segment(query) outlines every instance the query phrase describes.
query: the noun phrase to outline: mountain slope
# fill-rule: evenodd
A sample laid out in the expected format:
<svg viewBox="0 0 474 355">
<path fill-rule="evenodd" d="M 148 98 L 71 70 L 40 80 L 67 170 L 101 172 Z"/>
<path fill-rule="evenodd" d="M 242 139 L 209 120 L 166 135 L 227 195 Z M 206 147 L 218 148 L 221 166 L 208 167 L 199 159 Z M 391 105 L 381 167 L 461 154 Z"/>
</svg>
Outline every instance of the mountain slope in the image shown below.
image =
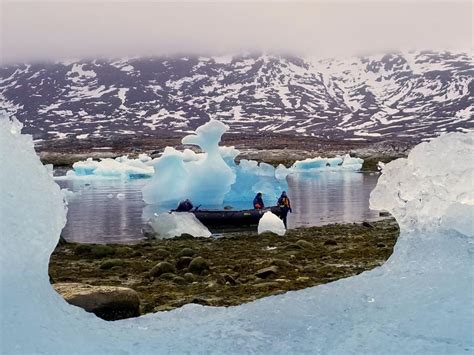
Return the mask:
<svg viewBox="0 0 474 355">
<path fill-rule="evenodd" d="M 96 138 L 126 135 L 147 136 L 180 134 L 194 129 L 211 118 L 218 119 L 230 125 L 233 132 L 288 133 L 334 139 L 368 140 L 391 139 L 421 139 L 435 136 L 448 131 L 461 131 L 474 128 L 473 118 L 474 68 L 472 56 L 462 53 L 434 52 L 396 53 L 370 57 L 316 61 L 309 58 L 257 55 L 226 57 L 133 58 L 111 61 L 101 60 L 7 66 L 0 69 L 0 106 L 14 114 L 37 139 L 84 138 Z"/>
</svg>

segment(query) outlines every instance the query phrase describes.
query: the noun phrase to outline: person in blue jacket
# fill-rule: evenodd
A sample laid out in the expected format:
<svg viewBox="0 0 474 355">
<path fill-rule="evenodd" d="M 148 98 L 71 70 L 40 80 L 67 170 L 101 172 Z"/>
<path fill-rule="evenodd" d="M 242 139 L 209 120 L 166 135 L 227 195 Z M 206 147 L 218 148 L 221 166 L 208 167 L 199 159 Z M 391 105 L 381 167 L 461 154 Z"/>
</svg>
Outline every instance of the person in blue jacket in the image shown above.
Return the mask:
<svg viewBox="0 0 474 355">
<path fill-rule="evenodd" d="M 264 204 L 261 192 L 258 192 L 253 201 L 254 210 L 255 209 L 262 209 L 264 208 Z"/>
</svg>

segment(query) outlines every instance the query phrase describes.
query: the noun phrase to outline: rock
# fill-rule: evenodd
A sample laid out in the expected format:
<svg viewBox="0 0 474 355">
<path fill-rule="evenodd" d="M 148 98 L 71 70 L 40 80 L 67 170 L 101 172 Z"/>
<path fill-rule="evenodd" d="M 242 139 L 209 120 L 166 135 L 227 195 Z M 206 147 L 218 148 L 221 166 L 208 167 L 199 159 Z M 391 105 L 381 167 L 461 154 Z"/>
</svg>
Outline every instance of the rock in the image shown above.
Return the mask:
<svg viewBox="0 0 474 355">
<path fill-rule="evenodd" d="M 202 257 L 195 257 L 190 263 L 188 268 L 191 273 L 195 274 L 200 275 L 204 273 L 207 270 L 209 270 L 209 264 L 207 260 Z"/>
<path fill-rule="evenodd" d="M 217 283 L 222 284 L 235 286 L 237 282 L 236 281 L 231 275 L 224 273 L 218 275 Z"/>
<path fill-rule="evenodd" d="M 328 246 L 333 246 L 337 245 L 337 242 L 334 240 L 332 239 L 328 239 L 330 240 L 327 240 L 322 244 Z"/>
<path fill-rule="evenodd" d="M 210 281 L 205 284 L 205 289 L 209 291 L 215 290 L 218 286 L 217 282 L 214 281 Z"/>
<path fill-rule="evenodd" d="M 155 233 L 151 225 L 147 224 L 141 228 L 141 232 L 144 237 L 148 240 L 152 240 L 155 239 Z"/>
<path fill-rule="evenodd" d="M 134 250 L 132 248 L 128 247 L 120 247 L 116 249 L 116 255 L 122 257 L 128 257 L 134 254 Z"/>
<path fill-rule="evenodd" d="M 290 243 L 290 244 L 285 245 L 284 250 L 289 251 L 294 251 L 303 249 L 298 245 L 294 243 Z"/>
<path fill-rule="evenodd" d="M 169 272 L 168 272 L 161 274 L 159 277 L 160 280 L 174 280 L 174 279 L 177 275 L 173 274 L 175 273 Z"/>
<path fill-rule="evenodd" d="M 185 278 L 178 276 L 176 276 L 172 279 L 173 283 L 181 285 L 186 284 L 186 282 Z"/>
<path fill-rule="evenodd" d="M 191 303 L 209 306 L 212 306 L 217 304 L 222 301 L 222 298 L 218 297 L 209 297 L 205 298 L 201 297 L 196 297 L 191 300 Z"/>
<path fill-rule="evenodd" d="M 271 288 L 280 287 L 280 283 L 278 282 L 263 282 L 261 283 L 253 284 L 252 287 L 260 289 L 266 289 Z"/>
<path fill-rule="evenodd" d="M 377 246 L 379 248 L 384 248 L 387 246 L 383 243 L 377 243 L 376 247 Z"/>
<path fill-rule="evenodd" d="M 118 259 L 107 259 L 100 264 L 100 269 L 105 269 L 103 270 L 111 269 L 118 266 L 118 267 L 122 267 L 127 264 L 126 263 L 124 260 Z"/>
<path fill-rule="evenodd" d="M 278 272 L 278 267 L 276 266 L 272 266 L 258 270 L 255 274 L 257 277 L 262 278 L 268 278 L 268 277 L 276 275 Z"/>
<path fill-rule="evenodd" d="M 315 246 L 313 244 L 305 240 L 298 240 L 295 244 L 302 249 L 311 249 Z"/>
<path fill-rule="evenodd" d="M 108 256 L 114 255 L 116 250 L 112 247 L 105 245 L 84 244 L 80 244 L 74 249 L 74 253 L 77 255 L 84 255 L 93 258 L 102 258 Z"/>
<path fill-rule="evenodd" d="M 79 283 L 58 283 L 53 285 L 56 291 L 69 303 L 82 308 L 89 312 L 93 313 L 99 317 L 106 320 L 115 320 L 139 316 L 139 312 L 140 300 L 137 292 L 129 288 L 112 286 L 95 286 Z"/>
<path fill-rule="evenodd" d="M 373 229 L 374 227 L 375 229 L 374 225 L 366 221 L 365 220 L 362 224 L 364 227 Z"/>
<path fill-rule="evenodd" d="M 158 257 L 159 259 L 163 260 L 170 256 L 170 252 L 167 250 L 163 248 L 158 248 L 154 250 L 154 255 Z"/>
<path fill-rule="evenodd" d="M 196 253 L 193 249 L 189 248 L 184 248 L 178 253 L 177 258 L 186 256 L 187 257 L 191 257 L 195 255 Z"/>
<path fill-rule="evenodd" d="M 180 257 L 176 263 L 176 268 L 179 270 L 183 270 L 181 269 L 187 268 L 193 259 L 194 258 L 192 258 L 188 256 L 182 256 L 184 257 Z"/>
<path fill-rule="evenodd" d="M 176 308 L 176 307 L 169 305 L 161 305 L 153 308 L 153 312 L 157 312 L 170 311 Z"/>
<path fill-rule="evenodd" d="M 192 240 L 196 238 L 192 235 L 187 233 L 183 233 L 179 236 L 175 237 L 175 239 L 180 240 Z"/>
<path fill-rule="evenodd" d="M 195 281 L 195 276 L 191 273 L 189 272 L 184 274 L 184 279 L 189 283 L 191 283 Z"/>
<path fill-rule="evenodd" d="M 310 277 L 304 276 L 301 276 L 297 277 L 296 281 L 299 282 L 305 282 L 310 281 Z"/>
<path fill-rule="evenodd" d="M 303 271 L 306 272 L 311 273 L 315 273 L 321 268 L 315 265 L 306 265 L 305 267 L 304 265 Z"/>
<path fill-rule="evenodd" d="M 161 275 L 165 273 L 175 273 L 175 271 L 176 271 L 174 266 L 168 262 L 161 262 L 156 265 L 150 270 L 150 276 L 152 276 L 156 277 Z"/>
<path fill-rule="evenodd" d="M 386 211 L 380 211 L 379 214 L 380 217 L 389 217 L 390 215 L 390 213 Z"/>
<path fill-rule="evenodd" d="M 273 261 L 272 259 L 271 265 L 274 265 L 283 268 L 294 268 L 294 265 L 289 262 L 285 260 L 279 259 L 274 259 Z"/>
</svg>

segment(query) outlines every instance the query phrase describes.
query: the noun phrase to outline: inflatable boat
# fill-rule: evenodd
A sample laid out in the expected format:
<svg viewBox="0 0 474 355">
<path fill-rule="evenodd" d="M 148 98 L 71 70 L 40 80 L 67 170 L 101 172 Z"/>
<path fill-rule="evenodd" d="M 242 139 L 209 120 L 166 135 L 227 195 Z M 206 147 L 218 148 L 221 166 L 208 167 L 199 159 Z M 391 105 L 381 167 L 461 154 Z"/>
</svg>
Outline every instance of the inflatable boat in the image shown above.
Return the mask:
<svg viewBox="0 0 474 355">
<path fill-rule="evenodd" d="M 234 227 L 257 225 L 264 213 L 270 211 L 280 217 L 280 208 L 277 206 L 272 206 L 267 208 L 261 209 L 235 210 L 202 210 L 198 209 L 189 211 L 189 213 L 193 213 L 200 222 L 209 227 Z M 172 210 L 172 212 L 179 212 L 181 211 Z"/>
</svg>

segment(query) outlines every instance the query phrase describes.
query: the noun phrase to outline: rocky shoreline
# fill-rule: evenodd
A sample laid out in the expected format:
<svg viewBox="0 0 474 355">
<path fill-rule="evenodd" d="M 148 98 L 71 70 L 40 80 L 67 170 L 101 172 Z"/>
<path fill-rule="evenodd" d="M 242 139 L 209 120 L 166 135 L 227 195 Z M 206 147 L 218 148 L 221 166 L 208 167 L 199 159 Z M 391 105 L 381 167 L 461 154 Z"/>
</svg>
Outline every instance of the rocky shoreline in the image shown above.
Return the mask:
<svg viewBox="0 0 474 355">
<path fill-rule="evenodd" d="M 248 231 L 225 233 L 215 238 L 195 238 L 185 235 L 173 239 L 145 241 L 132 245 L 108 245 L 60 243 L 51 256 L 49 268 L 51 283 L 70 303 L 81 306 L 105 319 L 112 320 L 154 312 L 170 310 L 191 303 L 213 306 L 234 306 L 268 296 L 330 282 L 357 274 L 383 264 L 391 254 L 399 232 L 398 226 L 394 219 L 385 219 L 377 222 L 352 224 L 336 224 L 317 227 L 291 229 L 283 238 L 270 233 L 258 236 L 256 232 Z M 93 290 L 101 287 L 114 294 L 112 303 L 106 301 L 105 291 Z M 93 296 L 74 295 L 75 289 L 86 289 Z M 114 309 L 114 301 L 119 308 L 130 302 L 131 312 Z M 127 303 L 117 296 L 120 288 L 125 288 Z M 89 309 L 80 303 L 84 296 Z M 106 305 L 98 310 L 101 302 Z"/>
<path fill-rule="evenodd" d="M 236 159 L 250 159 L 268 163 L 275 166 L 282 164 L 288 167 L 298 160 L 317 157 L 331 157 L 348 154 L 364 159 L 363 171 L 375 171 L 378 161 L 387 162 L 402 157 L 406 157 L 409 151 L 416 143 L 405 141 L 364 142 L 323 140 L 313 137 L 259 135 L 255 136 L 245 136 L 228 134 L 223 136 L 222 145 L 234 146 L 242 152 Z M 43 164 L 52 164 L 56 167 L 71 167 L 73 163 L 91 157 L 95 159 L 106 158 L 112 158 L 127 155 L 131 158 L 136 158 L 141 153 L 146 153 L 153 157 L 159 156 L 167 145 L 180 149 L 188 148 L 196 149 L 192 146 L 185 146 L 181 144 L 181 137 L 167 137 L 159 139 L 146 139 L 138 141 L 118 141 L 108 142 L 102 140 L 98 142 L 85 140 L 78 142 L 57 140 L 36 148 Z"/>
</svg>

